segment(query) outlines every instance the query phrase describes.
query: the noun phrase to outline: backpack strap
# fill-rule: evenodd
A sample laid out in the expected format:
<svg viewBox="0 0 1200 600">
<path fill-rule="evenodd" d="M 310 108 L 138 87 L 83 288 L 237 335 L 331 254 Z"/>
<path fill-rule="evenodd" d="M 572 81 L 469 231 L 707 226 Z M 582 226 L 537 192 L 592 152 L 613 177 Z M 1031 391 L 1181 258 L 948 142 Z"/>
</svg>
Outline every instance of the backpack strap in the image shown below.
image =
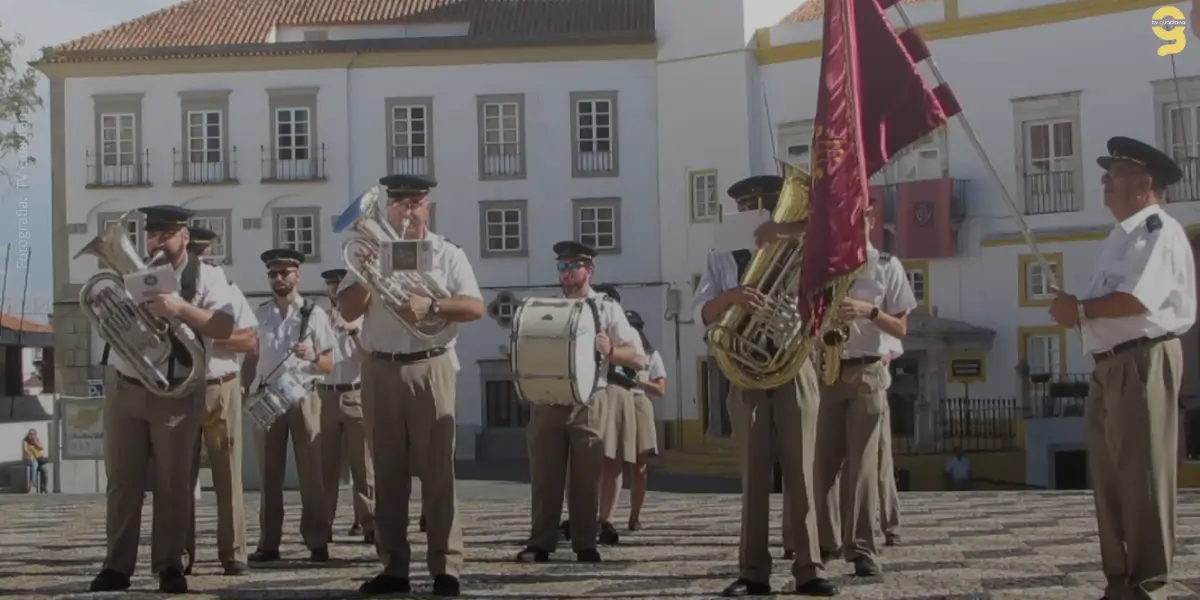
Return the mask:
<svg viewBox="0 0 1200 600">
<path fill-rule="evenodd" d="M 732 252 L 733 257 L 737 267 L 737 280 L 740 284 L 742 278 L 750 263 L 753 257 L 753 252 L 748 249 L 740 249 Z"/>
</svg>

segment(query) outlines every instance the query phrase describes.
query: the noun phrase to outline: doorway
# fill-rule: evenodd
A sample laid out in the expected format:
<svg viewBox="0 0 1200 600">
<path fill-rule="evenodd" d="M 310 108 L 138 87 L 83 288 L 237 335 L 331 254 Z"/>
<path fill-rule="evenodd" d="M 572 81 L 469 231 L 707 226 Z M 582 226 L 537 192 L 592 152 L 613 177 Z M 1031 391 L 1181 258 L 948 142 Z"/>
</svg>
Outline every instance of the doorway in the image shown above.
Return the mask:
<svg viewBox="0 0 1200 600">
<path fill-rule="evenodd" d="M 1087 469 L 1087 450 L 1060 450 L 1055 452 L 1054 459 L 1054 488 L 1061 490 L 1084 490 L 1089 489 L 1089 485 Z"/>
<path fill-rule="evenodd" d="M 906 356 L 891 361 L 889 368 L 892 378 L 892 383 L 888 390 L 888 398 L 891 415 L 891 425 L 893 434 L 900 436 L 911 436 L 915 434 L 916 405 L 920 395 L 920 356 Z"/>
</svg>

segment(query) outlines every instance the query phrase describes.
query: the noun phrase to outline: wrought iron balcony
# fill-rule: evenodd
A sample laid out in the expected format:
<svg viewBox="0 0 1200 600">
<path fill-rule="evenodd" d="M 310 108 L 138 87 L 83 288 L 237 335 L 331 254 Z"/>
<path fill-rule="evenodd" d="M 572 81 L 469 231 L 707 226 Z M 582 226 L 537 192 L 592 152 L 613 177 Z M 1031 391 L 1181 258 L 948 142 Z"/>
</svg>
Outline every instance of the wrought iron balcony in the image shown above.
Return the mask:
<svg viewBox="0 0 1200 600">
<path fill-rule="evenodd" d="M 324 143 L 314 148 L 271 148 L 264 146 L 260 147 L 262 159 L 262 183 L 307 182 L 326 181 L 325 161 L 326 157 Z"/>
<path fill-rule="evenodd" d="M 209 185 L 237 183 L 236 167 L 237 163 L 237 147 L 228 150 L 188 151 L 173 150 L 175 172 L 174 181 L 175 185 Z"/>
<path fill-rule="evenodd" d="M 1071 170 L 1064 171 L 1050 171 L 1025 175 L 1025 211 L 1028 215 L 1073 212 L 1078 210 L 1076 206 L 1075 172 Z"/>
<path fill-rule="evenodd" d="M 85 160 L 88 173 L 86 188 L 143 187 L 150 187 L 150 166 L 149 151 L 145 150 L 141 152 L 118 153 L 105 153 L 98 157 L 89 151 L 85 151 Z"/>
<path fill-rule="evenodd" d="M 899 210 L 899 187 L 907 182 L 894 182 L 871 187 L 882 190 L 883 219 L 885 225 L 897 225 Z M 960 179 L 952 179 L 952 187 L 950 203 L 950 218 L 955 223 L 960 223 L 966 218 L 968 194 L 968 180 Z"/>
<path fill-rule="evenodd" d="M 1168 187 L 1166 197 L 1168 202 L 1187 202 L 1200 201 L 1200 158 L 1189 157 L 1178 162 L 1184 173 L 1184 177 L 1180 182 Z"/>
<path fill-rule="evenodd" d="M 1082 417 L 1091 377 L 1091 373 L 1070 373 L 1061 375 L 1047 374 L 1030 375 L 1029 390 L 1030 404 L 1028 408 L 1030 418 Z"/>
</svg>

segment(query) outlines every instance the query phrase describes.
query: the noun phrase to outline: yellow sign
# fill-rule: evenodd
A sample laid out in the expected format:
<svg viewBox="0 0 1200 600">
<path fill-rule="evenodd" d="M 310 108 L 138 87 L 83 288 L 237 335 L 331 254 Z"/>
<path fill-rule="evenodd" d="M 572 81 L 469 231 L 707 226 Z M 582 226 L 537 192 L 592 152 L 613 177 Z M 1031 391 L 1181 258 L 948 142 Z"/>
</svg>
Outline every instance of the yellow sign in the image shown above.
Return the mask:
<svg viewBox="0 0 1200 600">
<path fill-rule="evenodd" d="M 949 381 L 965 384 L 980 383 L 985 382 L 987 378 L 987 359 L 986 354 L 966 351 L 959 351 L 951 354 L 948 372 Z"/>
<path fill-rule="evenodd" d="M 84 459 L 99 460 L 104 458 L 103 402 L 91 399 L 62 400 L 62 458 L 72 460 Z"/>
<path fill-rule="evenodd" d="M 1178 54 L 1186 48 L 1187 33 L 1185 16 L 1183 11 L 1173 6 L 1165 6 L 1158 9 L 1153 13 L 1151 23 L 1153 32 L 1159 39 L 1170 42 L 1159 47 L 1157 53 L 1163 57 Z"/>
</svg>

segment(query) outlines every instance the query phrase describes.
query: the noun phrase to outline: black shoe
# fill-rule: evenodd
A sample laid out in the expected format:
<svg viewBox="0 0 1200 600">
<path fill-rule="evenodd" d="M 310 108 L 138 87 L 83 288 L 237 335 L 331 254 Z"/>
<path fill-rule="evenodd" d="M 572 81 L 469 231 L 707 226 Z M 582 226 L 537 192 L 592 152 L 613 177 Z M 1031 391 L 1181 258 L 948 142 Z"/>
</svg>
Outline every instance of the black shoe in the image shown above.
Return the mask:
<svg viewBox="0 0 1200 600">
<path fill-rule="evenodd" d="M 576 552 L 576 558 L 577 562 L 586 563 L 598 563 L 603 561 L 600 554 L 597 549 L 592 549 L 588 549 Z"/>
<path fill-rule="evenodd" d="M 723 590 L 721 595 L 725 597 L 760 596 L 766 596 L 772 594 L 771 586 L 767 583 L 754 582 L 744 579 L 738 579 Z"/>
<path fill-rule="evenodd" d="M 223 564 L 223 573 L 227 576 L 240 576 L 249 574 L 249 568 L 247 564 L 240 561 L 231 561 Z"/>
<path fill-rule="evenodd" d="M 889 547 L 893 547 L 901 545 L 901 536 L 897 533 L 890 533 L 885 535 L 885 545 Z"/>
<path fill-rule="evenodd" d="M 310 551 L 310 562 L 328 562 L 330 559 L 330 555 L 327 547 L 318 547 L 320 548 L 315 548 Z"/>
<path fill-rule="evenodd" d="M 411 593 L 411 586 L 408 578 L 404 578 L 381 574 L 369 580 L 361 585 L 358 590 L 360 594 L 367 596 L 377 596 L 403 594 L 407 594 Z"/>
<path fill-rule="evenodd" d="M 120 573 L 114 570 L 108 569 L 103 569 L 91 582 L 89 588 L 90 592 L 108 592 L 123 591 L 129 589 L 131 585 L 129 576 Z"/>
<path fill-rule="evenodd" d="M 363 529 L 359 524 L 354 524 L 349 530 L 347 535 L 351 537 L 355 537 L 363 535 Z"/>
<path fill-rule="evenodd" d="M 824 597 L 831 597 L 840 594 L 840 589 L 829 580 L 822 578 L 816 578 L 796 586 L 796 594 L 805 596 Z"/>
<path fill-rule="evenodd" d="M 516 558 L 517 562 L 526 563 L 543 563 L 549 561 L 550 552 L 532 547 L 527 547 L 519 553 Z"/>
<path fill-rule="evenodd" d="M 600 523 L 600 530 L 598 538 L 600 544 L 605 545 L 615 545 L 619 544 L 619 534 L 615 528 L 610 522 L 605 521 Z"/>
<path fill-rule="evenodd" d="M 782 555 L 782 560 L 786 560 L 790 561 L 795 559 L 795 554 L 794 550 L 787 550 L 785 549 Z"/>
<path fill-rule="evenodd" d="M 858 556 L 853 560 L 854 568 L 854 575 L 857 577 L 875 577 L 881 575 L 881 569 L 872 557 L 864 556 Z"/>
<path fill-rule="evenodd" d="M 419 520 L 419 532 L 427 532 L 427 522 L 426 518 L 423 514 Z"/>
<path fill-rule="evenodd" d="M 453 576 L 445 574 L 434 575 L 432 595 L 442 597 L 456 597 L 460 595 L 461 591 L 460 583 L 459 579 Z"/>
<path fill-rule="evenodd" d="M 364 534 L 363 539 L 363 543 L 366 544 L 371 545 L 375 544 L 375 535 L 374 531 Z"/>
<path fill-rule="evenodd" d="M 188 586 L 186 576 L 179 570 L 173 568 L 169 568 L 159 574 L 159 590 L 164 593 L 171 594 L 186 594 L 188 591 Z"/>
<path fill-rule="evenodd" d="M 271 551 L 267 550 L 257 550 L 248 556 L 248 562 L 253 563 L 261 563 L 278 561 L 282 558 L 278 550 Z"/>
<path fill-rule="evenodd" d="M 639 520 L 631 520 L 628 525 L 629 531 L 639 531 L 644 529 L 644 527 Z"/>
<path fill-rule="evenodd" d="M 827 565 L 839 559 L 842 555 L 841 549 L 827 551 L 823 550 L 821 552 L 821 559 L 823 564 Z"/>
<path fill-rule="evenodd" d="M 571 536 L 570 524 L 569 519 L 561 522 L 559 527 L 560 533 L 563 539 L 570 542 Z"/>
</svg>

